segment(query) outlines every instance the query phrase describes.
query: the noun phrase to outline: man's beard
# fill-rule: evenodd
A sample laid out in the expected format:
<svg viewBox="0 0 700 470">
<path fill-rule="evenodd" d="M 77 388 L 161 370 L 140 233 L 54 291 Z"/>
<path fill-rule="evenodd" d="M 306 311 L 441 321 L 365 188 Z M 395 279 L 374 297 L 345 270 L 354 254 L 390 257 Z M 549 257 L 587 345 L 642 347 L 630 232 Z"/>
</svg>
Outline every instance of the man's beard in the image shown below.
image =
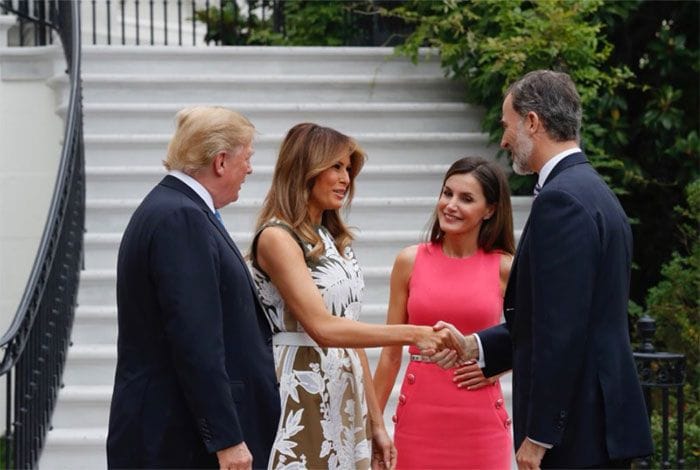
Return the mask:
<svg viewBox="0 0 700 470">
<path fill-rule="evenodd" d="M 511 150 L 512 160 L 513 160 L 512 167 L 515 173 L 521 175 L 528 175 L 535 172 L 531 169 L 530 163 L 533 147 L 533 141 L 523 133 L 522 123 L 519 123 L 516 135 L 516 141 Z"/>
</svg>

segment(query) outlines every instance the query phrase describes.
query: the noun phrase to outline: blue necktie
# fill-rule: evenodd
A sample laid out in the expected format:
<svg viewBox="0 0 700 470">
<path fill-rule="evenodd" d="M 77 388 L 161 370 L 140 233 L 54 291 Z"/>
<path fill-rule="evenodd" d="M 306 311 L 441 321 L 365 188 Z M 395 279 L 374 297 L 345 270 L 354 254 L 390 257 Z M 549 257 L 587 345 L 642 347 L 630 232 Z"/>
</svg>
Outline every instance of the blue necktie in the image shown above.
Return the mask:
<svg viewBox="0 0 700 470">
<path fill-rule="evenodd" d="M 225 224 L 224 223 L 221 215 L 219 211 L 217 209 L 215 212 L 215 216 L 221 225 L 221 226 L 225 228 Z"/>
<path fill-rule="evenodd" d="M 540 192 L 542 188 L 539 184 L 538 182 L 533 189 L 533 194 L 535 198 L 537 197 Z"/>
</svg>

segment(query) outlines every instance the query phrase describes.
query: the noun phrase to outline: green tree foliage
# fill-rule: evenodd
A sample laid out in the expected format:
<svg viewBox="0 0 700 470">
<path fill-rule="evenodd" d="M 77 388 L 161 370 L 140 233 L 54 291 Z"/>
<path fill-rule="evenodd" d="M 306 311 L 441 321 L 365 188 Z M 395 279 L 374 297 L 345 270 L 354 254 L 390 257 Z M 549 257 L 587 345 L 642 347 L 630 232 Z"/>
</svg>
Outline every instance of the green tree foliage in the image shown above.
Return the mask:
<svg viewBox="0 0 700 470">
<path fill-rule="evenodd" d="M 638 222 L 633 227 L 635 242 L 634 257 L 638 268 L 633 272 L 632 297 L 640 303 L 644 300 L 647 290 L 661 280 L 660 266 L 667 261 L 674 251 L 687 255 L 689 246 L 677 229 L 683 222 L 682 215 L 671 208 L 678 206 L 688 207 L 684 196 L 685 187 L 700 176 L 700 98 L 700 62 L 698 25 L 700 21 L 700 2 L 654 2 L 633 2 L 628 14 L 610 23 L 609 38 L 616 45 L 611 60 L 629 65 L 635 76 L 634 86 L 618 97 L 625 105 L 626 111 L 621 112 L 621 120 L 628 136 L 626 144 L 611 148 L 610 152 L 625 156 L 626 172 L 618 184 L 625 188 L 621 200 L 628 214 Z"/>
<path fill-rule="evenodd" d="M 399 16 L 416 28 L 399 50 L 417 60 L 419 47 L 428 46 L 438 49 L 446 74 L 465 83 L 465 98 L 468 102 L 484 106 L 487 112 L 482 126 L 494 142 L 499 142 L 501 135 L 500 117 L 503 94 L 508 85 L 529 71 L 544 68 L 565 71 L 571 75 L 582 98 L 585 119 L 582 138 L 588 155 L 604 174 L 624 169 L 624 161 L 608 152 L 602 138 L 624 143 L 626 135 L 619 119 L 621 104 L 613 98 L 618 90 L 629 87 L 632 74 L 626 65 L 612 66 L 608 62 L 613 47 L 605 38 L 603 20 L 597 16 L 603 0 L 526 2 L 521 0 L 486 0 L 475 2 L 462 2 L 454 0 L 431 2 L 411 0 L 385 13 Z M 514 193 L 530 193 L 533 184 L 532 179 L 512 178 Z M 617 5 L 621 15 L 626 10 Z M 600 115 L 611 116 L 607 119 L 600 119 Z M 616 114 L 607 111 L 618 109 Z"/>
<path fill-rule="evenodd" d="M 274 18 L 273 13 L 272 2 L 261 0 L 246 1 L 238 0 L 225 0 L 221 8 L 214 6 L 197 11 L 196 18 L 209 26 L 204 40 L 217 42 L 223 45 L 277 45 L 300 46 L 338 46 L 363 45 L 376 42 L 379 38 L 372 37 L 378 29 L 387 30 L 400 30 L 403 23 L 397 19 L 383 18 L 378 15 L 378 7 L 392 1 L 349 0 L 345 1 L 333 0 L 286 0 L 277 4 Z M 263 4 L 267 13 L 263 20 Z M 378 23 L 382 23 L 383 28 L 378 28 Z"/>
<path fill-rule="evenodd" d="M 683 220 L 679 231 L 683 240 L 686 254 L 674 252 L 669 262 L 664 265 L 661 271 L 662 279 L 658 285 L 649 290 L 647 298 L 648 313 L 656 320 L 657 349 L 684 352 L 687 362 L 686 375 L 684 419 L 687 468 L 696 468 L 700 460 L 700 234 L 698 230 L 700 226 L 700 178 L 687 187 L 687 207 L 676 207 L 676 211 Z M 656 443 L 660 442 L 662 432 L 660 415 L 657 413 L 652 422 L 652 429 Z M 671 430 L 676 430 L 675 400 L 672 401 L 669 411 Z M 661 461 L 661 449 L 656 448 L 656 462 Z M 653 398 L 658 404 L 660 399 L 657 393 Z"/>
<path fill-rule="evenodd" d="M 205 41 L 208 43 L 211 41 L 221 44 L 228 45 L 243 45 L 256 43 L 253 37 L 256 31 L 263 29 L 268 29 L 267 23 L 260 20 L 253 14 L 244 14 L 241 9 L 236 0 L 225 0 L 221 2 L 220 7 L 214 6 L 207 9 L 198 10 L 196 13 L 196 19 L 208 25 Z"/>
<path fill-rule="evenodd" d="M 700 234 L 698 230 L 700 223 L 700 179 L 690 184 L 687 189 L 687 207 L 676 207 L 676 211 L 685 220 L 680 227 L 680 232 L 687 248 L 683 250 L 686 254 L 674 252 L 669 262 L 664 265 L 661 271 L 662 279 L 659 284 L 649 290 L 647 301 L 648 314 L 656 320 L 657 331 L 656 336 L 667 350 L 684 352 L 687 359 L 687 381 L 693 390 L 697 401 L 700 397 Z"/>
<path fill-rule="evenodd" d="M 336 1 L 287 1 L 284 5 L 285 26 L 286 39 L 284 43 L 288 45 L 309 45 L 342 46 L 353 42 L 355 36 L 360 29 L 355 28 L 353 12 L 365 11 L 368 6 L 367 2 L 357 1 L 340 2 Z"/>
</svg>

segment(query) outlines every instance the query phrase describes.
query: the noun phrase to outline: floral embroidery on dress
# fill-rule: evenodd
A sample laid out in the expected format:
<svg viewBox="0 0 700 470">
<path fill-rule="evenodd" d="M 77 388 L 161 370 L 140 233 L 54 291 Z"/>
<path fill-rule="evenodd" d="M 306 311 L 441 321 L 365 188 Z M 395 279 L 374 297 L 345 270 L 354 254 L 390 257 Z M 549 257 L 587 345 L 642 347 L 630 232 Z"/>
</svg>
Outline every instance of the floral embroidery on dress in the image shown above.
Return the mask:
<svg viewBox="0 0 700 470">
<path fill-rule="evenodd" d="M 370 437 L 368 425 L 368 412 L 363 384 L 362 366 L 355 350 L 350 348 L 325 348 L 304 346 L 276 345 L 273 348 L 280 389 L 282 412 L 268 467 L 275 470 L 292 470 L 317 468 L 340 469 L 370 468 Z M 317 261 L 307 263 L 311 276 L 319 290 L 327 309 L 333 315 L 358 320 L 364 287 L 362 272 L 351 248 L 345 248 L 343 257 L 339 253 L 329 232 L 321 225 L 317 231 L 324 245 L 324 252 Z M 278 290 L 264 272 L 251 265 L 251 269 L 265 313 L 274 333 L 285 332 L 304 332 L 303 327 L 287 312 Z M 284 225 L 277 221 L 272 221 L 264 226 Z M 306 243 L 305 252 L 313 248 Z"/>
</svg>

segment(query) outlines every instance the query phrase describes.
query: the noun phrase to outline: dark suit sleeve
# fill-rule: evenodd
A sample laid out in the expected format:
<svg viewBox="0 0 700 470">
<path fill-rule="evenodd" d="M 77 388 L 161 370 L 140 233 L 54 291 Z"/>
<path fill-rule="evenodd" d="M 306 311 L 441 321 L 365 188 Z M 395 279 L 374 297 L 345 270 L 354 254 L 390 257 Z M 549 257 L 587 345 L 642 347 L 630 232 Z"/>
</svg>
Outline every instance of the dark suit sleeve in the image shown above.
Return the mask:
<svg viewBox="0 0 700 470">
<path fill-rule="evenodd" d="M 505 323 L 503 323 L 478 332 L 477 333 L 481 342 L 484 353 L 485 366 L 482 370 L 486 377 L 491 377 L 511 369 L 512 367 L 512 343 L 509 329 Z"/>
<path fill-rule="evenodd" d="M 555 445 L 560 443 L 581 373 L 591 308 L 596 275 L 600 262 L 601 250 L 597 227 L 593 219 L 578 200 L 566 193 L 554 189 L 540 193 L 533 207 L 530 222 L 530 274 L 532 281 L 532 338 L 530 402 L 528 406 L 526 435 L 531 439 Z"/>
<path fill-rule="evenodd" d="M 220 257 L 218 245 L 210 229 L 211 223 L 200 209 L 182 208 L 164 216 L 152 237 L 149 262 L 153 275 L 166 333 L 178 379 L 208 452 L 213 452 L 242 442 L 243 438 L 225 366 L 222 311 L 220 292 Z"/>
</svg>

